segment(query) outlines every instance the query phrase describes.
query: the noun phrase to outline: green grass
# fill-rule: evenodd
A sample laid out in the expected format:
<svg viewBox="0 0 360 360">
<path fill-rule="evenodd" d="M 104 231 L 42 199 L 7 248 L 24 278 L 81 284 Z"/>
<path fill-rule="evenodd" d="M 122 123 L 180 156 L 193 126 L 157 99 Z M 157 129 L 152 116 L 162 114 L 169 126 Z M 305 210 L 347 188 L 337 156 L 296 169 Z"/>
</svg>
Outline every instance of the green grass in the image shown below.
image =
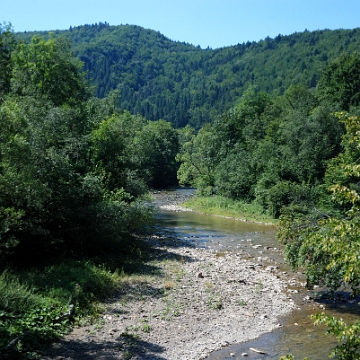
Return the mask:
<svg viewBox="0 0 360 360">
<path fill-rule="evenodd" d="M 231 217 L 245 221 L 266 223 L 275 225 L 277 224 L 277 220 L 263 212 L 263 210 L 261 206 L 257 204 L 252 204 L 233 200 L 218 196 L 208 196 L 210 197 L 195 196 L 183 204 L 184 206 L 206 214 Z"/>
<path fill-rule="evenodd" d="M 0 358 L 24 359 L 40 357 L 47 345 L 56 340 L 66 333 L 76 324 L 95 321 L 103 310 L 102 301 L 111 296 L 129 281 L 130 276 L 138 276 L 149 253 L 141 240 L 130 239 L 132 243 L 125 241 L 112 247 L 114 253 L 102 256 L 72 259 L 68 258 L 54 261 L 50 260 L 46 263 L 29 266 L 23 268 L 15 267 L 0 271 Z M 70 309 L 73 304 L 74 312 L 69 316 L 65 315 Z M 12 346 L 6 349 L 13 339 L 17 339 Z"/>
<path fill-rule="evenodd" d="M 11 352 L 13 357 L 26 358 L 32 358 L 38 356 L 41 349 L 45 344 L 55 340 L 68 331 L 74 323 L 84 316 L 95 316 L 99 311 L 99 301 L 107 297 L 115 290 L 121 274 L 107 270 L 104 266 L 97 265 L 89 261 L 73 260 L 64 260 L 63 262 L 53 265 L 19 271 L 4 270 L 0 276 L 0 354 L 5 352 L 5 348 L 13 339 L 19 339 L 7 352 Z M 66 316 L 72 305 L 75 310 L 73 316 Z"/>
</svg>

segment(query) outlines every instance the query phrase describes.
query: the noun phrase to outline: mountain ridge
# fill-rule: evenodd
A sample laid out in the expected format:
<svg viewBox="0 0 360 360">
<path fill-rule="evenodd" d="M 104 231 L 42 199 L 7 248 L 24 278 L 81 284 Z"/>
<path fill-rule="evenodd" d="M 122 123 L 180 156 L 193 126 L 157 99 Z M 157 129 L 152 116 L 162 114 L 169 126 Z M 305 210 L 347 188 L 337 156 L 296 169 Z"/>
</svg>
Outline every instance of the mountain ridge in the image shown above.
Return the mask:
<svg viewBox="0 0 360 360">
<path fill-rule="evenodd" d="M 290 85 L 303 84 L 313 89 L 326 66 L 344 52 L 352 52 L 360 50 L 360 28 L 348 30 L 323 30 L 296 32 L 290 35 L 279 35 L 274 38 L 267 37 L 257 42 L 250 42 L 214 49 L 206 49 L 183 42 L 171 40 L 159 32 L 136 25 L 121 25 L 115 26 L 104 23 L 74 27 L 67 30 L 54 30 L 54 36 L 64 35 L 72 42 L 74 54 L 82 60 L 91 83 L 95 85 L 97 97 L 103 97 L 113 90 L 118 90 L 121 96 L 120 106 L 135 114 L 139 114 L 151 120 L 164 119 L 171 122 L 175 127 L 182 127 L 189 124 L 199 129 L 204 123 L 212 121 L 216 116 L 234 106 L 247 87 L 254 85 L 260 90 L 276 96 L 283 93 Z M 17 33 L 18 38 L 27 39 L 34 35 L 48 36 L 48 32 Z"/>
</svg>

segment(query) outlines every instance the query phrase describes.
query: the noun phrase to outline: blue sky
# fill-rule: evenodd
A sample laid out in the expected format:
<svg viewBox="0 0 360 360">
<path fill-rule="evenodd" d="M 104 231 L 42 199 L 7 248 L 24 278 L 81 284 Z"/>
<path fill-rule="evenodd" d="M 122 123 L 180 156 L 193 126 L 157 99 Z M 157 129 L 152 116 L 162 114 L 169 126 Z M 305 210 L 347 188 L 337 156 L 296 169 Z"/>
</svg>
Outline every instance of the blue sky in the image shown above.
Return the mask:
<svg viewBox="0 0 360 360">
<path fill-rule="evenodd" d="M 178 0 L 11 0 L 2 3 L 0 11 L 0 22 L 10 22 L 15 31 L 22 31 L 67 29 L 71 26 L 76 26 L 107 21 L 110 25 L 133 24 L 158 31 L 173 40 L 182 41 L 206 48 L 208 46 L 215 48 L 232 45 L 248 41 L 259 41 L 267 36 L 274 37 L 279 34 L 286 35 L 307 30 L 311 31 L 322 29 L 349 29 L 360 27 L 360 0 Z"/>
</svg>

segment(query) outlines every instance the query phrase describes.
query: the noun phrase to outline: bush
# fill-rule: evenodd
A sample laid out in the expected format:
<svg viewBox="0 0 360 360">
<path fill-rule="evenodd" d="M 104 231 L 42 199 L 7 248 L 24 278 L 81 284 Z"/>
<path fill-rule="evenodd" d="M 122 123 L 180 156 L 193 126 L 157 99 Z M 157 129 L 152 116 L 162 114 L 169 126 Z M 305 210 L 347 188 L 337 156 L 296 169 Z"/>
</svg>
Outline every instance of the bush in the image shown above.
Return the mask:
<svg viewBox="0 0 360 360">
<path fill-rule="evenodd" d="M 29 269 L 23 272 L 14 272 L 4 271 L 0 276 L 0 357 L 6 353 L 21 358 L 25 358 L 38 355 L 41 350 L 51 342 L 57 339 L 69 330 L 73 323 L 83 315 L 95 315 L 98 311 L 98 301 L 102 300 L 111 294 L 117 287 L 117 281 L 120 277 L 117 272 L 110 272 L 104 265 L 97 265 L 90 261 L 82 260 L 65 260 L 56 264 L 35 269 Z M 13 339 L 18 339 L 12 347 L 6 348 Z M 69 309 L 75 310 L 69 317 Z"/>
<path fill-rule="evenodd" d="M 305 184 L 298 184 L 287 181 L 282 181 L 267 189 L 262 191 L 261 196 L 257 196 L 257 201 L 262 204 L 269 214 L 275 218 L 279 218 L 280 214 L 287 208 L 290 208 L 296 212 L 301 212 L 305 209 L 307 209 L 315 202 L 319 195 L 319 190 L 313 186 Z"/>
</svg>

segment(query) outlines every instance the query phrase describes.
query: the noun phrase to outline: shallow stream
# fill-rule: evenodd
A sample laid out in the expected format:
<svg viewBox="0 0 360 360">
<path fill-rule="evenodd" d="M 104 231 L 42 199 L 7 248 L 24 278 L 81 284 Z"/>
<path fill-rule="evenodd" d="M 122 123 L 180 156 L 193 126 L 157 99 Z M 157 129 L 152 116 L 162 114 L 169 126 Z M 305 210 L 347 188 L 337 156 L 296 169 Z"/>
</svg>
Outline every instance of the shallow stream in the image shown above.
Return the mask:
<svg viewBox="0 0 360 360">
<path fill-rule="evenodd" d="M 337 343 L 332 337 L 325 334 L 326 329 L 321 326 L 315 326 L 309 316 L 323 311 L 330 315 L 341 317 L 349 323 L 360 319 L 360 307 L 355 300 L 351 303 L 335 303 L 331 300 L 308 301 L 303 298 L 316 296 L 315 291 L 310 291 L 298 286 L 289 286 L 292 297 L 297 305 L 294 311 L 279 322 L 281 326 L 272 332 L 250 342 L 232 345 L 208 355 L 207 360 L 234 359 L 279 359 L 282 355 L 293 354 L 297 360 L 307 356 L 312 360 L 320 360 L 327 359 L 331 350 Z M 223 251 L 234 251 L 240 253 L 245 258 L 264 266 L 277 265 L 281 274 L 286 274 L 288 280 L 305 281 L 301 273 L 292 273 L 288 266 L 284 264 L 281 246 L 276 241 L 276 230 L 273 226 L 257 224 L 226 218 L 205 215 L 194 212 L 174 211 L 161 210 L 156 217 L 156 225 L 159 233 L 189 240 L 197 247 L 209 247 L 218 251 L 220 256 Z M 170 201 L 175 197 L 178 201 L 190 194 L 191 190 L 182 189 L 156 195 L 156 205 L 161 205 Z M 261 349 L 266 355 L 255 353 L 250 348 Z M 248 356 L 244 357 L 245 352 Z"/>
</svg>

